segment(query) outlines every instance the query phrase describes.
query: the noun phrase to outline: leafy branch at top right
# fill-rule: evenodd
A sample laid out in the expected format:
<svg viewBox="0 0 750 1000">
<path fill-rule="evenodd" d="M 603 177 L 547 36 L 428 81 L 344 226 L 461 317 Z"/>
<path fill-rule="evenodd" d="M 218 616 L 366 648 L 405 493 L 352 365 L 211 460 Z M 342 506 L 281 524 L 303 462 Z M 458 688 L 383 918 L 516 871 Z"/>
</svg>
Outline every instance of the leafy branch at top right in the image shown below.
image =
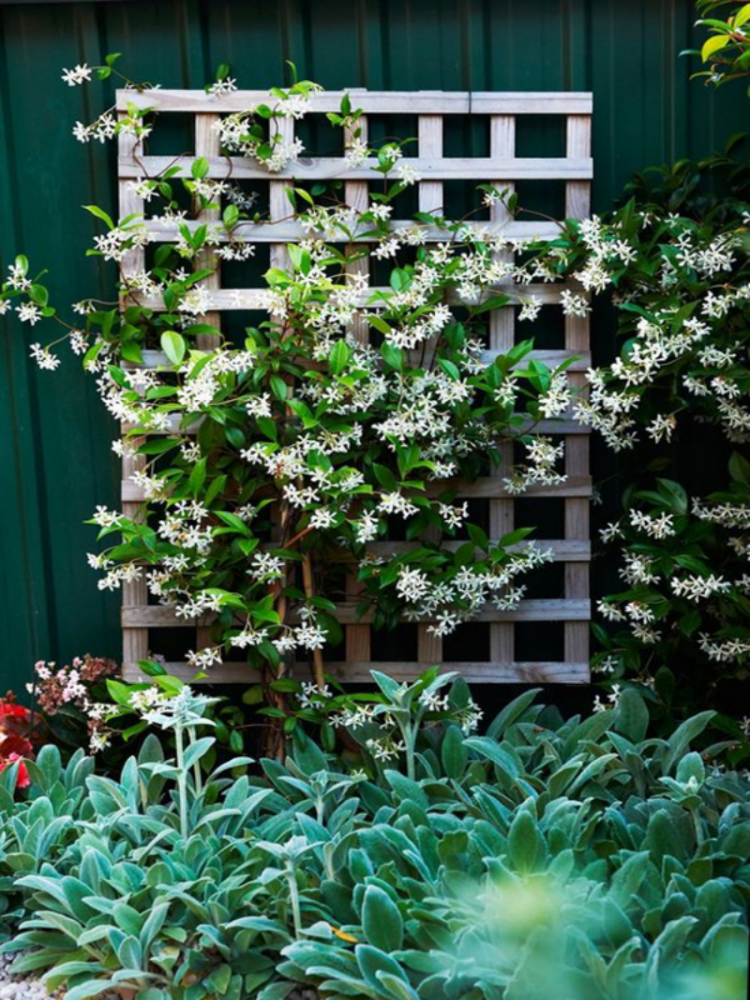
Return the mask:
<svg viewBox="0 0 750 1000">
<path fill-rule="evenodd" d="M 696 6 L 701 17 L 698 23 L 708 29 L 709 33 L 700 50 L 689 50 L 683 55 L 699 55 L 706 68 L 695 73 L 694 78 L 704 78 L 708 85 L 719 86 L 730 81 L 747 78 L 750 74 L 750 4 L 729 0 L 697 0 Z M 714 13 L 726 15 L 726 20 L 714 17 Z"/>
</svg>

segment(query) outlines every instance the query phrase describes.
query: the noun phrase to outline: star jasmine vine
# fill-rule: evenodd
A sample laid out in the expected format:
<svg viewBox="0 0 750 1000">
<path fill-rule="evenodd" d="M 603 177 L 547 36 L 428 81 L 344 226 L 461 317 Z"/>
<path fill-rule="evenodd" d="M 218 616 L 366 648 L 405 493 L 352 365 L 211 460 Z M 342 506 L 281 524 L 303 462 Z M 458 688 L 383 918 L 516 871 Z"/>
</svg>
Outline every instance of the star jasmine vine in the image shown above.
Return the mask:
<svg viewBox="0 0 750 1000">
<path fill-rule="evenodd" d="M 488 317 L 493 310 L 521 303 L 528 319 L 537 314 L 522 286 L 553 273 L 545 263 L 516 264 L 513 257 L 524 245 L 480 226 L 419 212 L 410 227 L 394 229 L 390 220 L 400 194 L 420 177 L 402 161 L 402 143 L 391 141 L 372 149 L 362 135 L 358 112 L 346 96 L 329 125 L 345 131 L 349 164 L 371 157 L 382 180 L 363 209 L 342 202 L 336 185 L 289 189 L 289 214 L 304 234 L 288 247 L 288 262 L 265 273 L 269 319 L 247 329 L 238 343 L 206 321 L 213 305 L 210 278 L 223 260 L 248 260 L 256 250 L 243 234 L 244 224 L 274 225 L 246 196 L 238 197 L 229 178 L 210 176 L 209 161 L 196 156 L 186 177 L 174 165 L 133 182 L 133 190 L 145 199 L 149 220 L 134 213 L 117 221 L 97 205 L 86 208 L 104 226 L 88 253 L 118 266 L 118 305 L 89 300 L 73 304 L 74 322 L 66 321 L 23 255 L 12 264 L 0 295 L 0 307 L 34 328 L 42 319 L 61 326 L 62 338 L 32 344 L 31 354 L 43 369 L 59 366 L 58 345 L 65 339 L 95 379 L 105 408 L 127 429 L 112 445 L 118 455 L 138 458 L 131 484 L 144 499 L 138 518 L 99 507 L 92 519 L 108 546 L 88 557 L 104 589 L 117 590 L 125 582 L 145 578 L 151 594 L 184 621 L 210 623 L 213 642 L 188 658 L 202 672 L 239 651 L 253 664 L 278 674 L 293 659 L 310 658 L 323 685 L 322 649 L 339 641 L 338 607 L 346 600 L 344 576 L 358 576 L 362 588 L 356 614 L 370 612 L 376 627 L 392 626 L 401 619 L 424 622 L 438 636 L 448 635 L 490 603 L 503 612 L 516 607 L 526 591 L 521 579 L 552 554 L 526 541 L 528 527 L 491 540 L 460 499 L 461 483 L 499 470 L 508 493 L 564 482 L 561 443 L 537 433 L 537 424 L 563 416 L 574 401 L 563 366 L 553 371 L 532 357 L 533 342 L 526 339 L 498 357 L 486 357 Z M 305 116 L 318 85 L 298 80 L 288 89 L 272 88 L 267 103 L 218 119 L 216 129 L 223 153 L 250 157 L 272 174 L 293 165 L 304 150 L 299 140 L 286 141 L 280 122 Z M 119 121 L 108 112 L 77 130 L 78 138 L 109 138 L 126 131 L 140 149 L 147 141 L 157 116 L 133 104 Z M 134 272 L 127 261 L 151 245 L 158 225 L 170 226 L 170 239 L 160 235 L 152 266 Z M 368 279 L 356 265 L 370 255 L 384 262 L 389 274 L 385 287 Z M 412 548 L 389 550 L 387 537 L 393 522 L 401 522 Z M 524 458 L 510 467 L 500 464 L 501 447 L 519 441 Z M 92 72 L 86 65 L 64 73 L 69 85 L 84 84 Z M 235 87 L 224 66 L 210 95 Z M 570 316 L 588 308 L 578 295 L 562 304 Z M 198 216 L 223 205 L 219 221 L 204 223 Z M 444 230 L 441 242 L 428 243 L 427 226 Z M 193 211 L 185 211 L 177 187 L 186 189 Z M 116 57 L 109 57 L 97 74 L 110 75 Z M 150 89 L 119 75 L 133 92 Z M 485 198 L 504 194 L 486 186 Z"/>
<path fill-rule="evenodd" d="M 615 452 L 653 456 L 655 469 L 673 466 L 675 475 L 628 486 L 624 495 L 625 514 L 601 529 L 602 542 L 620 547 L 620 576 L 626 589 L 600 599 L 597 610 L 606 625 L 595 627 L 602 649 L 593 659 L 593 669 L 611 680 L 633 675 L 652 689 L 651 697 L 669 704 L 674 686 L 674 669 L 686 680 L 694 665 L 700 698 L 723 677 L 746 678 L 750 639 L 747 626 L 750 511 L 750 466 L 747 457 L 750 423 L 748 332 L 750 289 L 746 229 L 750 215 L 746 194 L 747 161 L 734 158 L 735 137 L 723 153 L 694 165 L 686 161 L 634 179 L 629 188 L 635 194 L 623 207 L 602 217 L 570 222 L 556 240 L 536 246 L 533 267 L 578 284 L 593 296 L 608 296 L 615 308 L 623 345 L 616 359 L 587 371 L 588 392 L 570 401 L 576 419 L 593 428 Z M 691 440 L 699 424 L 731 458 L 726 483 L 710 484 L 703 495 L 692 495 L 675 479 L 681 472 L 674 450 L 680 438 Z M 709 171 L 731 175 L 726 196 L 707 195 L 700 183 Z"/>
</svg>

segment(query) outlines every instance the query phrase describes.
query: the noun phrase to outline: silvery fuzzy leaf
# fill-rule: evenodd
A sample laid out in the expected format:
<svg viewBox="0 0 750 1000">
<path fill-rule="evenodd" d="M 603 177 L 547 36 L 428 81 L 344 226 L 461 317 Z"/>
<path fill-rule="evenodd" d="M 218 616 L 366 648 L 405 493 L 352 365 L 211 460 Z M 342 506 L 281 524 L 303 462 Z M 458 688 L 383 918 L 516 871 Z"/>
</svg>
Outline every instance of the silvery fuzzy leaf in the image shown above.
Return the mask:
<svg viewBox="0 0 750 1000">
<path fill-rule="evenodd" d="M 511 824 L 508 836 L 508 846 L 510 859 L 514 867 L 523 874 L 527 874 L 537 867 L 546 850 L 544 840 L 535 821 L 528 811 L 522 809 L 516 815 Z"/>
<path fill-rule="evenodd" d="M 300 736 L 300 741 L 296 741 L 290 764 L 296 764 L 300 772 L 309 778 L 318 773 L 329 771 L 329 765 L 325 754 L 320 749 L 315 742 L 306 736 L 303 741 Z"/>
<path fill-rule="evenodd" d="M 188 745 L 184 753 L 183 760 L 183 766 L 186 770 L 190 770 L 214 745 L 216 741 L 214 737 L 204 737 L 196 740 Z"/>
<path fill-rule="evenodd" d="M 68 990 L 65 995 L 65 1000 L 90 1000 L 90 998 L 98 997 L 108 989 L 118 985 L 114 979 L 97 979 L 93 981 L 79 985 Z"/>
<path fill-rule="evenodd" d="M 419 1000 L 419 996 L 410 985 L 398 977 L 388 973 L 382 972 L 377 974 L 381 984 L 396 1000 Z"/>
<path fill-rule="evenodd" d="M 244 767 L 255 763 L 255 759 L 247 756 L 241 755 L 223 763 L 211 771 L 211 780 L 221 774 L 239 767 Z"/>
<path fill-rule="evenodd" d="M 377 685 L 389 701 L 396 702 L 402 687 L 398 682 L 379 671 L 373 670 L 369 672 Z"/>
<path fill-rule="evenodd" d="M 362 905 L 362 925 L 366 941 L 382 951 L 389 953 L 399 950 L 402 946 L 404 929 L 403 920 L 398 907 L 384 890 L 374 885 L 367 887 Z"/>
<path fill-rule="evenodd" d="M 398 800 L 413 803 L 426 811 L 429 807 L 429 801 L 423 790 L 417 782 L 392 769 L 389 769 L 384 772 L 384 776 L 394 792 Z"/>
<path fill-rule="evenodd" d="M 355 947 L 355 954 L 359 968 L 367 984 L 377 990 L 381 988 L 380 974 L 385 973 L 393 976 L 408 984 L 408 977 L 397 961 L 381 950 L 370 945 L 360 944 Z"/>
<path fill-rule="evenodd" d="M 306 928 L 303 928 L 302 932 L 305 937 L 317 938 L 328 941 L 334 941 L 334 934 L 331 925 L 326 921 L 320 920 Z"/>
<path fill-rule="evenodd" d="M 487 729 L 486 736 L 491 739 L 500 740 L 515 722 L 522 717 L 542 689 L 534 688 L 522 694 L 506 705 L 490 724 Z"/>
<path fill-rule="evenodd" d="M 674 765 L 682 756 L 684 752 L 693 740 L 702 733 L 717 713 L 713 711 L 706 711 L 692 717 L 681 724 L 669 738 L 667 742 L 667 748 L 662 757 L 662 765 L 664 774 L 668 774 Z"/>
<path fill-rule="evenodd" d="M 270 984 L 262 989 L 258 995 L 257 1000 L 285 1000 L 295 988 L 295 984 L 291 982 L 276 982 Z"/>
</svg>

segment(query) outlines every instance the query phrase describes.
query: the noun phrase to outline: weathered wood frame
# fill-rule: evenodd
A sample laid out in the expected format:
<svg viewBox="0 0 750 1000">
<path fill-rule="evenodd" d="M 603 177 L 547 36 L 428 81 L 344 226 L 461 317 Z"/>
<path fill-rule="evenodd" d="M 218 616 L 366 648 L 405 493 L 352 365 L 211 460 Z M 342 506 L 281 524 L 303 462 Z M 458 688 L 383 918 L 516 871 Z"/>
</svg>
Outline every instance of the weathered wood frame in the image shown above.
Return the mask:
<svg viewBox="0 0 750 1000">
<path fill-rule="evenodd" d="M 420 172 L 419 209 L 426 213 L 442 207 L 444 180 L 473 179 L 512 189 L 515 181 L 552 179 L 565 181 L 565 217 L 585 219 L 590 210 L 592 94 L 586 93 L 497 93 L 377 92 L 350 91 L 353 106 L 363 109 L 361 124 L 366 135 L 368 115 L 418 115 L 418 156 L 402 160 Z M 564 566 L 564 597 L 557 599 L 523 600 L 516 611 L 500 612 L 488 607 L 478 620 L 490 623 L 490 661 L 449 664 L 473 682 L 586 682 L 589 678 L 589 506 L 591 490 L 588 430 L 571 420 L 545 421 L 542 431 L 565 436 L 567 481 L 559 487 L 539 487 L 523 495 L 563 498 L 565 513 L 564 538 L 542 542 Z M 286 244 L 301 237 L 296 223 L 278 221 L 290 215 L 285 189 L 297 180 L 344 178 L 347 203 L 362 208 L 368 204 L 368 181 L 378 177 L 370 162 L 351 169 L 343 158 L 305 158 L 282 172 L 270 174 L 261 166 L 245 158 L 221 156 L 214 123 L 221 115 L 245 110 L 269 99 L 264 92 L 241 91 L 213 98 L 200 91 L 161 90 L 142 93 L 118 91 L 118 115 L 125 116 L 128 104 L 195 116 L 195 155 L 209 159 L 209 177 L 225 178 L 230 163 L 233 179 L 259 179 L 270 183 L 270 224 L 242 224 L 239 230 L 244 239 L 271 244 L 271 265 L 284 264 Z M 418 661 L 374 664 L 371 655 L 371 629 L 367 617 L 356 618 L 357 580 L 351 577 L 347 585 L 348 599 L 339 616 L 345 630 L 345 661 L 325 664 L 327 672 L 351 682 L 367 680 L 374 665 L 384 666 L 393 677 L 408 678 L 443 659 L 442 641 L 418 625 Z M 149 629 L 183 626 L 170 607 L 148 605 L 146 582 L 139 580 L 123 585 L 123 664 L 126 678 L 141 678 L 136 662 L 149 658 Z M 155 176 L 169 164 L 188 177 L 193 156 L 166 157 L 142 155 L 129 134 L 119 136 L 120 217 L 136 212 L 147 216 L 145 201 L 133 192 L 130 181 L 140 176 Z M 521 158 L 515 156 L 517 115 L 561 115 L 567 120 L 565 157 Z M 443 119 L 445 115 L 479 115 L 489 118 L 490 157 L 446 158 L 443 154 Z M 515 622 L 564 622 L 563 660 L 551 662 L 518 662 L 515 657 Z M 590 364 L 589 318 L 565 317 L 565 350 L 535 351 L 534 356 L 552 365 L 575 356 L 568 378 L 579 387 Z M 514 526 L 514 500 L 502 487 L 503 472 L 462 485 L 459 498 L 489 498 L 491 538 L 498 538 Z M 222 289 L 218 270 L 210 280 L 211 308 L 206 321 L 218 327 L 224 310 L 264 309 L 269 299 L 265 289 Z M 556 235 L 557 223 L 510 220 L 503 205 L 492 206 L 489 226 L 514 239 Z M 514 306 L 492 312 L 487 360 L 514 345 Z M 139 458 L 123 460 L 122 510 L 131 517 L 137 515 L 144 498 L 129 477 L 142 464 Z M 212 670 L 211 681 L 233 683 L 254 679 L 254 672 L 245 663 L 226 663 Z M 545 304 L 559 304 L 562 285 L 526 285 L 524 292 Z M 343 93 L 329 92 L 312 97 L 311 113 L 338 111 Z M 177 230 L 146 219 L 154 241 L 174 240 Z M 144 268 L 144 250 L 135 250 L 122 265 L 138 272 Z M 189 680 L 195 671 L 184 663 L 169 663 L 169 670 Z M 197 623 L 197 646 L 207 644 L 209 620 Z M 281 120 L 287 140 L 294 136 L 294 120 Z M 384 542 L 372 547 L 393 552 L 405 543 Z M 353 331 L 357 337 L 367 338 L 367 324 L 362 320 Z M 432 240 L 445 238 L 437 227 L 427 235 Z M 219 213 L 209 210 L 199 222 L 212 221 Z M 159 363 L 158 355 L 146 355 L 145 364 Z M 367 269 L 367 260 L 352 266 Z M 407 219 L 394 225 L 412 225 Z"/>
</svg>

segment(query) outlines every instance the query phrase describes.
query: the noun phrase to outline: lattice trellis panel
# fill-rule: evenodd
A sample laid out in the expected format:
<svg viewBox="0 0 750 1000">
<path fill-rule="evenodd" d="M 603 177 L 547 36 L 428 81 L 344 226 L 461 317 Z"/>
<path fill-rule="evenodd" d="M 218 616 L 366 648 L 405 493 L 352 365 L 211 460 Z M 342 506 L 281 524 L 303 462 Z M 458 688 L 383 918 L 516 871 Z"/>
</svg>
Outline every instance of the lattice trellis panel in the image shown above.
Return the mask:
<svg viewBox="0 0 750 1000">
<path fill-rule="evenodd" d="M 565 182 L 565 217 L 585 218 L 590 209 L 592 95 L 587 93 L 501 93 L 377 92 L 351 90 L 352 106 L 363 109 L 362 126 L 366 134 L 368 117 L 408 115 L 418 118 L 418 153 L 402 161 L 419 171 L 419 209 L 427 213 L 443 207 L 445 181 L 459 180 L 492 183 L 504 189 L 526 180 Z M 484 662 L 445 662 L 473 682 L 584 682 L 588 680 L 589 588 L 589 504 L 591 493 L 587 429 L 570 420 L 545 421 L 538 429 L 565 438 L 567 480 L 562 486 L 533 488 L 523 495 L 564 504 L 564 537 L 539 540 L 565 568 L 560 594 L 553 598 L 523 600 L 516 611 L 500 612 L 489 606 L 477 620 L 489 624 L 489 658 Z M 284 264 L 285 244 L 304 235 L 296 223 L 287 221 L 290 211 L 285 189 L 296 181 L 343 179 L 346 202 L 362 210 L 368 203 L 369 181 L 382 180 L 369 163 L 352 169 L 342 157 L 308 157 L 276 175 L 249 159 L 221 156 L 214 122 L 224 114 L 243 111 L 267 100 L 265 92 L 242 91 L 213 98 L 200 91 L 160 91 L 137 94 L 123 91 L 118 94 L 118 114 L 125 115 L 128 103 L 194 118 L 194 155 L 154 156 L 134 147 L 132 136 L 119 136 L 120 214 L 141 213 L 148 217 L 147 205 L 133 192 L 132 179 L 155 176 L 171 165 L 187 177 L 195 155 L 209 159 L 211 177 L 268 183 L 271 224 L 242 223 L 238 231 L 245 240 L 270 246 L 271 265 Z M 413 677 L 429 665 L 444 662 L 443 641 L 417 625 L 417 658 L 399 662 L 374 660 L 371 624 L 356 617 L 357 581 L 352 577 L 347 584 L 348 600 L 339 616 L 345 632 L 345 661 L 326 664 L 326 671 L 350 682 L 368 680 L 371 668 L 379 667 L 400 678 Z M 150 655 L 153 629 L 184 627 L 169 607 L 149 605 L 145 582 L 139 580 L 123 586 L 123 663 L 127 678 L 141 677 L 136 664 Z M 561 116 L 566 122 L 565 157 L 516 157 L 517 116 Z M 457 499 L 483 499 L 489 502 L 489 534 L 494 540 L 513 528 L 515 501 L 502 487 L 503 470 L 462 486 Z M 444 116 L 468 116 L 486 120 L 489 136 L 489 157 L 445 157 L 443 150 Z M 589 319 L 565 317 L 564 350 L 537 350 L 531 355 L 553 366 L 575 356 L 568 378 L 579 386 L 590 363 Z M 558 659 L 520 663 L 516 656 L 517 623 L 562 623 L 564 636 Z M 226 310 L 263 310 L 269 302 L 265 288 L 224 288 L 218 272 L 211 278 L 209 323 L 219 328 Z M 516 239 L 554 236 L 559 230 L 554 222 L 509 220 L 503 205 L 492 206 L 490 222 L 475 223 Z M 513 345 L 515 336 L 514 306 L 491 312 L 487 362 Z M 140 466 L 138 458 L 123 461 L 123 511 L 136 516 L 144 498 L 129 477 Z M 213 682 L 247 682 L 254 673 L 245 663 L 227 663 L 212 670 Z M 559 305 L 563 285 L 527 285 L 523 291 L 544 304 Z M 329 92 L 312 97 L 310 114 L 338 111 L 343 93 Z M 154 241 L 173 241 L 177 229 L 146 218 Z M 144 269 L 144 251 L 133 251 L 123 265 L 133 272 Z M 198 622 L 193 649 L 208 643 L 207 622 Z M 194 668 L 176 661 L 168 669 L 189 680 Z M 406 543 L 382 542 L 372 547 L 383 552 L 401 551 Z M 288 140 L 294 137 L 295 121 L 280 120 Z M 368 337 L 368 324 L 362 319 L 353 332 L 362 339 Z M 428 240 L 444 240 L 445 231 L 428 229 Z M 219 216 L 210 210 L 194 226 Z M 307 663 L 297 665 L 302 676 L 310 675 Z M 164 308 L 159 301 L 145 301 L 155 309 Z M 367 269 L 366 259 L 351 266 Z M 410 219 L 393 223 L 407 228 Z M 512 457 L 506 450 L 503 465 Z"/>
</svg>

